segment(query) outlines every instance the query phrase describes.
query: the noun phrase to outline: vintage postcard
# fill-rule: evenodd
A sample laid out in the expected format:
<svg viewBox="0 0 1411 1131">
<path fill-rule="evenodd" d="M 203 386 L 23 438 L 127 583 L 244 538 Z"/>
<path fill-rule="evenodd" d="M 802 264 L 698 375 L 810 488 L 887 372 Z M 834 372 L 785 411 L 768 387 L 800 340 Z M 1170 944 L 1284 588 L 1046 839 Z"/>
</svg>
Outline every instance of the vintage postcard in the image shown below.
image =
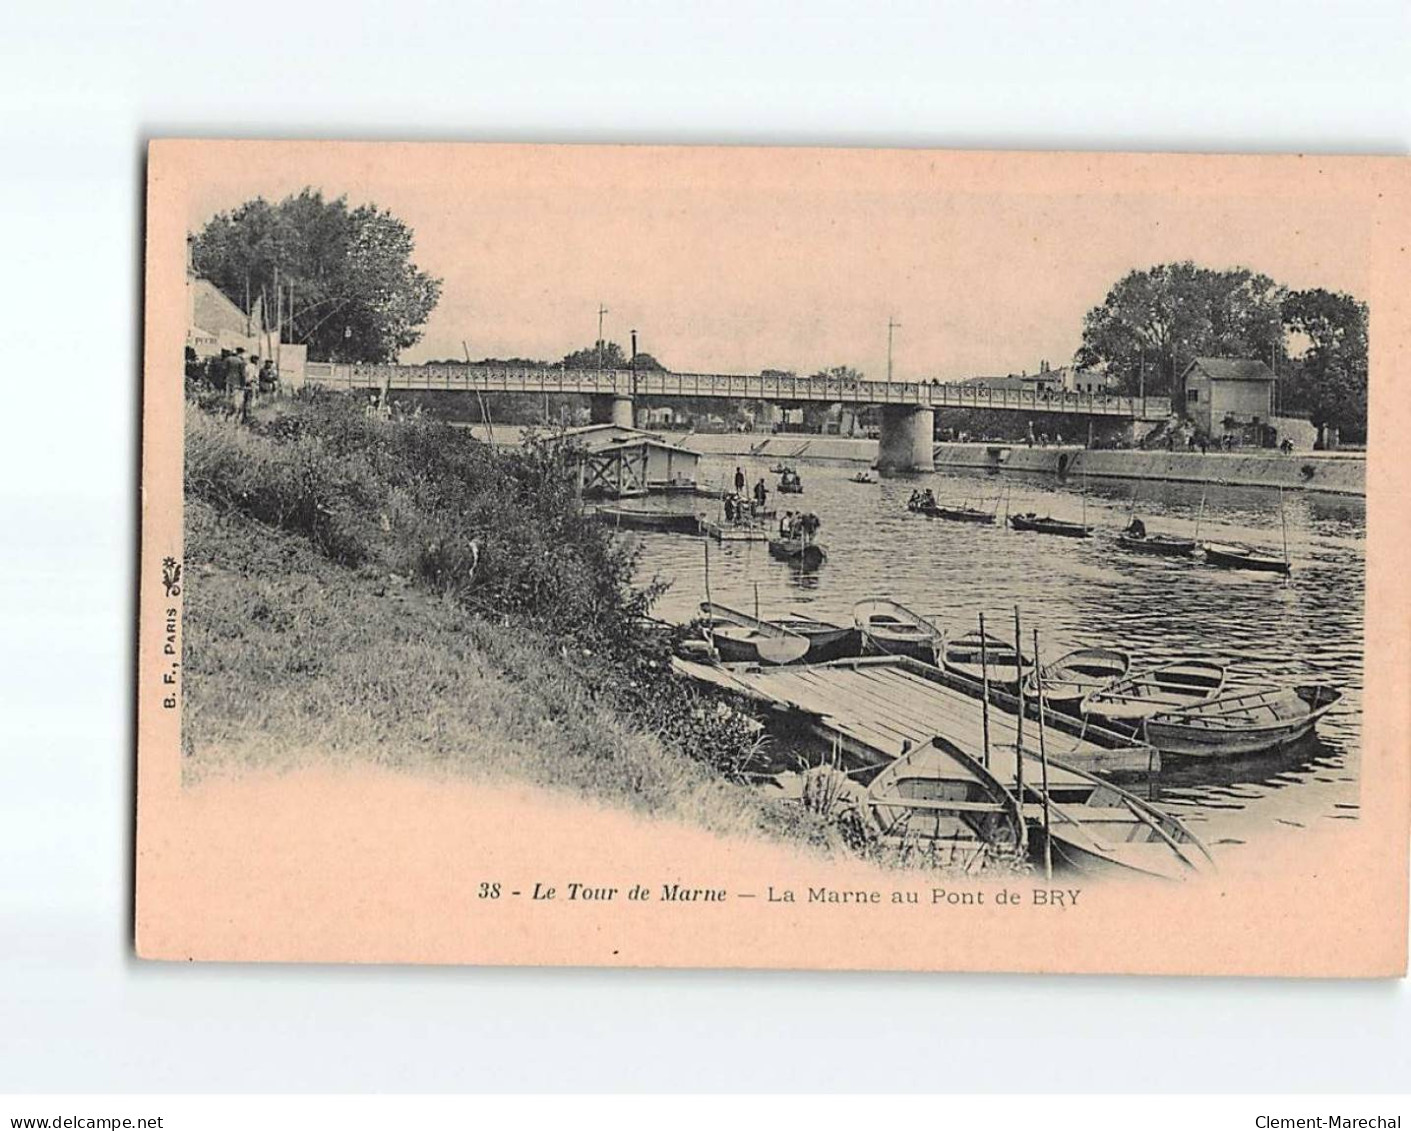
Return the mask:
<svg viewBox="0 0 1411 1131">
<path fill-rule="evenodd" d="M 1405 973 L 1411 645 L 1400 446 L 1411 432 L 1407 160 L 1378 158 L 162 140 L 149 146 L 146 239 L 136 951 L 150 959 L 1358 976 Z"/>
</svg>

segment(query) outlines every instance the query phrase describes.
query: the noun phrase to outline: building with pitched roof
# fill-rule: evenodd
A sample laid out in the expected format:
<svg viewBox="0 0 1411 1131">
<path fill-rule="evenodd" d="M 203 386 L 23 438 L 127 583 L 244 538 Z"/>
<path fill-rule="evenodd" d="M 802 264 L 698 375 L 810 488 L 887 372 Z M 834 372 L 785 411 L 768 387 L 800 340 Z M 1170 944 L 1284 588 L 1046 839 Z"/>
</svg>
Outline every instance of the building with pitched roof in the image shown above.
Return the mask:
<svg viewBox="0 0 1411 1131">
<path fill-rule="evenodd" d="M 1274 413 L 1275 374 L 1260 360 L 1198 357 L 1192 360 L 1178 378 L 1178 386 L 1181 391 L 1178 401 L 1184 414 L 1202 434 L 1217 442 L 1227 436 L 1240 443 L 1264 444 Z"/>
</svg>

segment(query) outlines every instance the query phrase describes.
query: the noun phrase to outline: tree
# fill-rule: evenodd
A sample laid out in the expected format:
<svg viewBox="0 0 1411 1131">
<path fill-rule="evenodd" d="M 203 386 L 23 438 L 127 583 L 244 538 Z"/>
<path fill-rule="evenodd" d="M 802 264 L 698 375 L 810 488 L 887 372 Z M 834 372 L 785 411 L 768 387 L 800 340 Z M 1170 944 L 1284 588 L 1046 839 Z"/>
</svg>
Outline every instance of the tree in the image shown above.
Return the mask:
<svg viewBox="0 0 1411 1131">
<path fill-rule="evenodd" d="M 1195 356 L 1270 357 L 1282 339 L 1281 304 L 1286 291 L 1268 277 L 1241 267 L 1218 272 L 1187 261 L 1130 272 L 1109 291 L 1102 305 L 1091 309 L 1084 319 L 1082 343 L 1073 360 L 1081 368 L 1095 368 L 1119 378 L 1124 392 L 1135 393 L 1144 385 L 1147 393 L 1171 395 L 1175 390 L 1176 378 Z"/>
<path fill-rule="evenodd" d="M 1302 355 L 1293 357 L 1285 386 L 1285 405 L 1308 412 L 1312 423 L 1320 429 L 1330 424 L 1350 438 L 1365 438 L 1367 419 L 1368 353 L 1368 307 L 1353 296 L 1318 288 L 1288 293 L 1282 305 L 1283 326 L 1300 342 L 1308 343 Z"/>
<path fill-rule="evenodd" d="M 557 368 L 568 370 L 595 370 L 600 367 L 605 370 L 630 368 L 630 363 L 621 346 L 614 342 L 600 341 L 592 346 L 569 353 L 558 363 Z"/>
<path fill-rule="evenodd" d="M 663 365 L 651 354 L 644 352 L 640 352 L 629 360 L 629 365 L 634 371 L 643 372 L 668 372 L 667 367 Z"/>
<path fill-rule="evenodd" d="M 439 299 L 442 282 L 419 270 L 412 261 L 414 233 L 402 220 L 370 203 L 350 209 L 344 197 L 326 201 L 321 192 L 308 188 L 275 204 L 258 197 L 211 219 L 194 239 L 194 267 L 248 312 L 263 304 L 267 321 L 273 321 L 278 303 L 287 339 L 308 344 L 310 357 L 317 360 L 388 362 L 421 339 L 421 329 Z M 282 294 L 276 301 L 276 274 Z"/>
</svg>

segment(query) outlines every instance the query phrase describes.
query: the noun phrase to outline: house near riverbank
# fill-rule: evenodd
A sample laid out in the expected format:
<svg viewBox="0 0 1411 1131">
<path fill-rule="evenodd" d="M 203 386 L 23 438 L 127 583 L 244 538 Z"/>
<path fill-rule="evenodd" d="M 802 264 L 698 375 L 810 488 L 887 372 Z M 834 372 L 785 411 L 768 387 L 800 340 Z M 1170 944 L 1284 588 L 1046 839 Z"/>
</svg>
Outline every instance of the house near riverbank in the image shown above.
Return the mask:
<svg viewBox="0 0 1411 1131">
<path fill-rule="evenodd" d="M 697 487 L 697 475 L 700 453 L 667 441 L 657 434 L 611 424 L 599 424 L 567 430 L 564 437 L 578 449 L 579 491 L 586 497 L 629 498 L 655 493 L 694 493 Z"/>
<path fill-rule="evenodd" d="M 1181 393 L 1177 402 L 1199 433 L 1218 443 L 1228 438 L 1237 445 L 1273 446 L 1274 389 L 1276 378 L 1265 362 L 1249 359 L 1196 357 L 1177 378 Z"/>
<path fill-rule="evenodd" d="M 221 351 L 243 350 L 246 354 L 276 361 L 282 383 L 287 389 L 303 386 L 307 365 L 307 345 L 283 342 L 278 330 L 266 323 L 263 301 L 256 297 L 249 313 L 216 286 L 214 282 L 199 275 L 192 264 L 189 243 L 185 293 L 187 320 L 186 348 L 199 360 L 219 355 Z"/>
</svg>

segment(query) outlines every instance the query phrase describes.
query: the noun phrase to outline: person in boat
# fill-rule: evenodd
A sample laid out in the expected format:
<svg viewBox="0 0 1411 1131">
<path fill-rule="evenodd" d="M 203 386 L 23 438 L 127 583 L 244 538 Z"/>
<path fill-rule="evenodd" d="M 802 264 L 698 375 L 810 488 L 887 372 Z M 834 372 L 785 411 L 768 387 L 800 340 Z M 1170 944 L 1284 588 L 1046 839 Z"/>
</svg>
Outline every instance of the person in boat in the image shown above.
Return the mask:
<svg viewBox="0 0 1411 1131">
<path fill-rule="evenodd" d="M 908 502 L 908 510 L 915 511 L 921 506 L 921 495 L 919 490 L 913 489 Z"/>
<path fill-rule="evenodd" d="M 1126 528 L 1125 533 L 1135 538 L 1146 538 L 1146 529 L 1143 521 L 1139 518 L 1134 516 Z"/>
<path fill-rule="evenodd" d="M 937 505 L 935 497 L 932 489 L 928 488 L 922 492 L 921 502 L 923 506 L 929 508 L 933 508 Z"/>
<path fill-rule="evenodd" d="M 724 499 L 724 513 L 726 522 L 731 523 L 736 521 L 738 511 L 736 499 L 736 495 L 732 493 L 726 495 Z"/>
<path fill-rule="evenodd" d="M 798 517 L 795 534 L 805 541 L 811 541 L 821 525 L 820 521 L 816 514 L 809 512 Z"/>
<path fill-rule="evenodd" d="M 734 483 L 736 494 L 743 494 L 746 486 L 746 478 L 741 466 L 736 466 L 734 477 Z"/>
<path fill-rule="evenodd" d="M 766 509 L 768 491 L 762 476 L 757 482 L 754 488 L 754 495 L 757 511 L 761 512 Z"/>
</svg>

